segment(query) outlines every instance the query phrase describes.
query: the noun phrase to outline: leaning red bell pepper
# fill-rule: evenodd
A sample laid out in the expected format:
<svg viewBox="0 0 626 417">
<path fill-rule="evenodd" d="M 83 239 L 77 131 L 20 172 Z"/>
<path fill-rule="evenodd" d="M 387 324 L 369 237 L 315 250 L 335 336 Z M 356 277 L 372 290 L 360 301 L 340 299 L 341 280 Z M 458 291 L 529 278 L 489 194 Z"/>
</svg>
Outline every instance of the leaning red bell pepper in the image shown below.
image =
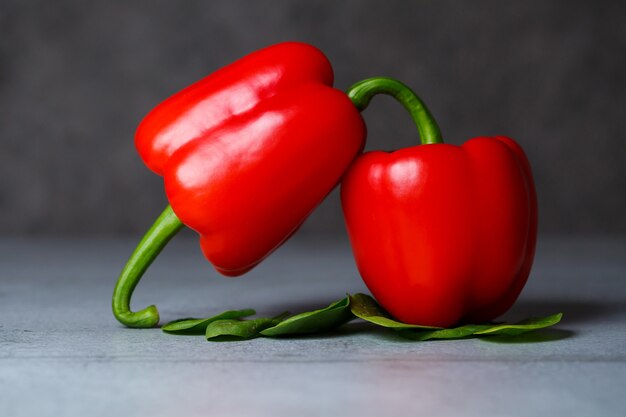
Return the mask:
<svg viewBox="0 0 626 417">
<path fill-rule="evenodd" d="M 341 197 L 348 232 L 359 271 L 369 289 L 382 306 L 398 319 L 407 323 L 447 327 L 459 322 L 482 322 L 490 320 L 504 313 L 518 297 L 529 275 L 535 250 L 537 222 L 537 201 L 529 163 L 521 147 L 511 139 L 502 136 L 473 138 L 461 146 L 443 144 L 438 126 L 419 98 L 402 83 L 388 79 L 371 79 L 357 84 L 349 90 L 349 95 L 360 109 L 364 109 L 373 95 L 381 93 L 394 96 L 411 112 L 420 132 L 422 145 L 391 152 L 368 152 L 357 158 L 342 181 Z"/>
<path fill-rule="evenodd" d="M 170 204 L 140 244 L 122 273 L 114 292 L 113 311 L 120 322 L 133 327 L 152 327 L 158 322 L 158 313 L 154 305 L 138 312 L 131 312 L 129 307 L 131 292 L 153 259 L 183 224 L 198 232 L 203 254 L 221 274 L 232 276 L 240 275 L 251 269 L 289 238 L 311 212 L 337 184 L 346 168 L 363 146 L 366 128 L 359 113 L 344 92 L 332 88 L 333 74 L 329 61 L 317 48 L 301 43 L 282 43 L 253 53 L 199 81 L 163 102 L 145 117 L 136 133 L 136 147 L 147 166 L 164 177 L 166 193 Z"/>
</svg>

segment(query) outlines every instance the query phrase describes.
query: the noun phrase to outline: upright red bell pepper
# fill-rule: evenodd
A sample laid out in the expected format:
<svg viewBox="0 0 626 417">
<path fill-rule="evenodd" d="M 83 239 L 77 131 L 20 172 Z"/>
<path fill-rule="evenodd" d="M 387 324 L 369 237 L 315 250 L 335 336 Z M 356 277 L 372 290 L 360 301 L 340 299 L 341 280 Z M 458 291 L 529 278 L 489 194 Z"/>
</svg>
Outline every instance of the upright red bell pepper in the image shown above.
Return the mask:
<svg viewBox="0 0 626 417">
<path fill-rule="evenodd" d="M 365 127 L 359 112 L 344 93 L 332 87 L 333 73 L 329 62 L 319 49 L 301 43 L 282 43 L 253 53 L 214 73 L 167 99 L 145 117 L 136 133 L 136 147 L 147 166 L 164 177 L 166 193 L 170 204 L 146 235 L 129 260 L 118 281 L 113 295 L 113 311 L 119 321 L 130 327 L 150 327 L 157 324 L 159 317 L 155 305 L 135 313 L 130 311 L 130 297 L 141 276 L 168 241 L 184 224 L 198 232 L 203 253 L 220 273 L 231 276 L 240 275 L 251 269 L 289 238 L 311 212 L 338 183 L 342 174 L 364 144 Z"/>
<path fill-rule="evenodd" d="M 535 250 L 537 223 L 537 201 L 529 163 L 521 147 L 511 139 L 502 136 L 473 138 L 460 146 L 443 144 L 438 126 L 420 99 L 406 86 L 394 80 L 379 78 L 360 82 L 349 90 L 349 96 L 361 110 L 365 109 L 374 94 L 389 94 L 396 98 L 409 110 L 419 130 L 422 145 L 390 152 L 367 152 L 354 161 L 342 182 L 341 197 L 347 228 L 359 271 L 366 284 L 379 303 L 395 317 L 406 323 L 447 327 L 459 322 L 482 322 L 493 319 L 507 310 L 519 295 L 529 275 Z"/>
</svg>

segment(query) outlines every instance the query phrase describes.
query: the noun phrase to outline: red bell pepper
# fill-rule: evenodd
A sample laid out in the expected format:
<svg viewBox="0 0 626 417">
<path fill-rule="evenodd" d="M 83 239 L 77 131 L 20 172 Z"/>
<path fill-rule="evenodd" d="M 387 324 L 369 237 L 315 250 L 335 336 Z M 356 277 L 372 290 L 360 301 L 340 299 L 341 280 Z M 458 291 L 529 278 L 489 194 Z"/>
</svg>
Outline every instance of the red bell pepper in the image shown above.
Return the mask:
<svg viewBox="0 0 626 417">
<path fill-rule="evenodd" d="M 214 73 L 167 99 L 145 117 L 136 133 L 136 147 L 147 166 L 164 177 L 166 193 L 170 204 L 143 239 L 123 270 L 113 295 L 113 311 L 119 321 L 130 327 L 153 327 L 160 318 L 154 305 L 138 312 L 131 312 L 129 307 L 131 294 L 142 275 L 167 242 L 184 224 L 199 233 L 202 252 L 220 273 L 230 276 L 240 275 L 251 269 L 289 238 L 311 212 L 338 183 L 345 170 L 364 144 L 365 126 L 359 112 L 344 93 L 332 87 L 333 73 L 329 62 L 319 49 L 301 43 L 282 43 L 253 53 Z"/>
<path fill-rule="evenodd" d="M 521 147 L 511 139 L 502 136 L 473 138 L 460 146 L 443 144 L 438 126 L 420 99 L 407 87 L 395 80 L 379 78 L 360 82 L 349 90 L 349 96 L 362 111 L 374 94 L 391 94 L 408 109 L 419 129 L 422 145 L 390 152 L 367 152 L 355 160 L 342 181 L 341 196 L 346 224 L 359 272 L 372 293 L 382 306 L 398 319 L 407 323 L 445 327 L 461 322 L 482 322 L 490 320 L 504 313 L 518 297 L 529 275 L 535 250 L 537 223 L 537 201 L 529 163 Z"/>
</svg>

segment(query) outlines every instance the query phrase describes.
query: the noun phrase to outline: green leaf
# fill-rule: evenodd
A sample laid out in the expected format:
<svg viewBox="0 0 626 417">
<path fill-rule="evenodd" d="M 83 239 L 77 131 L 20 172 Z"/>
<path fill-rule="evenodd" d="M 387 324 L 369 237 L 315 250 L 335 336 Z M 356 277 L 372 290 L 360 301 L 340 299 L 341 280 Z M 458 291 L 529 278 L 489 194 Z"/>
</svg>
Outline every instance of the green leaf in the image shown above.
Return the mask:
<svg viewBox="0 0 626 417">
<path fill-rule="evenodd" d="M 438 327 L 428 326 L 408 324 L 397 321 L 391 318 L 389 314 L 385 312 L 371 296 L 359 293 L 354 295 L 350 296 L 350 304 L 351 312 L 357 317 L 383 327 L 391 328 L 399 330 L 402 329 L 441 329 Z"/>
<path fill-rule="evenodd" d="M 562 312 L 542 318 L 532 318 L 513 324 L 502 323 L 484 324 L 470 324 L 454 328 L 429 331 L 413 331 L 405 330 L 398 332 L 401 336 L 418 341 L 423 341 L 433 339 L 456 339 L 471 336 L 487 336 L 504 335 L 515 336 L 527 332 L 552 326 L 560 322 L 562 316 Z"/>
<path fill-rule="evenodd" d="M 504 323 L 470 324 L 448 329 L 403 323 L 395 320 L 377 304 L 371 296 L 364 294 L 354 294 L 332 303 L 328 307 L 314 311 L 302 313 L 286 319 L 288 312 L 272 318 L 261 318 L 249 320 L 240 320 L 241 318 L 255 314 L 253 309 L 227 311 L 213 317 L 201 319 L 190 318 L 173 321 L 163 326 L 162 331 L 172 334 L 191 335 L 205 334 L 208 341 L 244 340 L 262 336 L 272 337 L 285 335 L 319 333 L 334 329 L 357 317 L 383 327 L 394 329 L 403 337 L 418 341 L 434 339 L 455 339 L 473 336 L 478 337 L 501 335 L 515 336 L 527 332 L 548 327 L 559 323 L 562 317 L 562 313 L 540 318 L 532 318 L 514 324 Z"/>
<path fill-rule="evenodd" d="M 251 339 L 260 336 L 260 332 L 267 328 L 275 326 L 283 320 L 288 313 L 284 313 L 280 315 L 272 318 L 262 318 L 250 320 L 240 320 L 232 319 L 215 321 L 209 324 L 206 329 L 205 336 L 208 341 L 231 341 Z"/>
<path fill-rule="evenodd" d="M 483 330 L 476 333 L 478 335 L 504 335 L 515 336 L 530 331 L 544 328 L 552 326 L 560 322 L 563 315 L 562 313 L 558 313 L 545 317 L 533 318 L 527 319 L 514 324 L 508 324 L 504 323 L 496 325 L 488 329 Z"/>
<path fill-rule="evenodd" d="M 260 332 L 262 335 L 271 337 L 297 334 L 318 333 L 325 332 L 338 327 L 346 323 L 354 318 L 350 311 L 350 300 L 348 296 L 343 299 L 334 302 L 325 308 L 309 312 L 304 312 L 288 318 L 275 326 L 266 329 Z"/>
<path fill-rule="evenodd" d="M 431 339 L 457 339 L 467 337 L 482 331 L 494 326 L 491 324 L 481 324 L 477 325 L 473 324 L 469 324 L 454 328 L 425 331 L 414 331 L 406 330 L 399 331 L 400 335 L 406 338 L 418 341 L 423 341 Z"/>
<path fill-rule="evenodd" d="M 243 310 L 232 310 L 223 312 L 215 316 L 208 318 L 203 318 L 199 319 L 195 318 L 188 318 L 176 320 L 168 323 L 162 327 L 163 331 L 170 334 L 183 335 L 201 335 L 205 334 L 208 325 L 218 320 L 232 319 L 236 319 L 256 314 L 255 309 L 245 309 Z"/>
</svg>

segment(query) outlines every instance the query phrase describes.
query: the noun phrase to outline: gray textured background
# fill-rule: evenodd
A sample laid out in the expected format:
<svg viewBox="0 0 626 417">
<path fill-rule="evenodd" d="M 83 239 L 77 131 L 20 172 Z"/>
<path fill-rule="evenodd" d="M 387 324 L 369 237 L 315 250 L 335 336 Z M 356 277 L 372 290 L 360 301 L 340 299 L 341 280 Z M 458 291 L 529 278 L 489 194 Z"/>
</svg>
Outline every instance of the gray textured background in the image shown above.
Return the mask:
<svg viewBox="0 0 626 417">
<path fill-rule="evenodd" d="M 336 87 L 343 88 L 360 79 L 377 75 L 395 76 L 413 87 L 425 100 L 440 123 L 446 141 L 457 144 L 477 135 L 505 134 L 514 137 L 525 147 L 534 167 L 540 202 L 540 231 L 564 233 L 626 233 L 626 120 L 624 97 L 626 90 L 626 11 L 625 2 L 539 1 L 222 1 L 125 1 L 113 2 L 0 0 L 0 235 L 47 234 L 87 235 L 137 233 L 146 229 L 165 204 L 161 180 L 145 168 L 134 151 L 133 136 L 136 125 L 153 106 L 186 85 L 253 50 L 288 39 L 313 43 L 325 51 L 336 69 Z M 364 114 L 370 131 L 368 149 L 390 149 L 411 145 L 417 138 L 410 119 L 392 99 L 378 98 Z M 303 233 L 344 233 L 340 208 L 335 192 L 304 226 Z"/>
</svg>

